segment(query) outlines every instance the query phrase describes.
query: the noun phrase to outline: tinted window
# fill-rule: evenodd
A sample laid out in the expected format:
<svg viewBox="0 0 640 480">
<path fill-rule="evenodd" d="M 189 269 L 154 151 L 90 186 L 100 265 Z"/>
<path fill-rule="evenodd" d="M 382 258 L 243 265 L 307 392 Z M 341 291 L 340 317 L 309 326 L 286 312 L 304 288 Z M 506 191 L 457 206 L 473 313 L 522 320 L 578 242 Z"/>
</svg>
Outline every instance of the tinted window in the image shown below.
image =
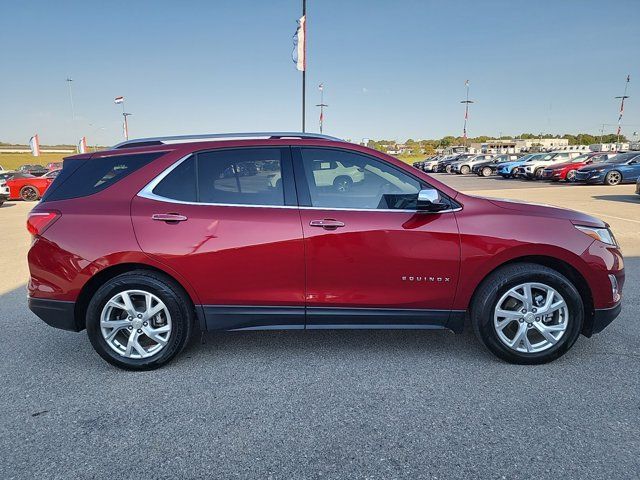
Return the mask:
<svg viewBox="0 0 640 480">
<path fill-rule="evenodd" d="M 209 203 L 252 205 L 284 205 L 284 198 L 282 176 L 282 154 L 280 148 L 258 148 L 254 149 L 244 149 L 222 150 L 197 154 L 198 170 L 198 193 L 200 202 Z"/>
<path fill-rule="evenodd" d="M 143 154 L 122 155 L 84 160 L 65 160 L 62 171 L 54 181 L 43 197 L 41 201 L 50 201 L 82 197 L 102 191 L 143 166 L 163 155 L 166 152 L 155 152 Z"/>
<path fill-rule="evenodd" d="M 375 209 L 413 209 L 416 205 L 417 195 L 421 187 L 420 182 L 392 166 L 381 161 L 368 156 L 341 150 L 327 149 L 303 148 L 302 152 L 304 171 L 309 187 L 312 206 L 330 208 Z"/>
<path fill-rule="evenodd" d="M 195 156 L 191 156 L 182 162 L 175 168 L 154 188 L 153 193 L 163 197 L 175 200 L 193 202 L 197 201 L 196 185 Z"/>
</svg>

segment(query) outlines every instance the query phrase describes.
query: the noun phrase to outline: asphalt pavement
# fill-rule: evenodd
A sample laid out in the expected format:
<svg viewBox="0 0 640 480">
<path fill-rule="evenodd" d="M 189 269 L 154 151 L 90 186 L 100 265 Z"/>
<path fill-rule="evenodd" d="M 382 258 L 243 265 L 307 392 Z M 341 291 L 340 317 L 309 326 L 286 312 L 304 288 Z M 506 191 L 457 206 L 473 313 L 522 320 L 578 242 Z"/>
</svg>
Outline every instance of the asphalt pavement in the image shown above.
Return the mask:
<svg viewBox="0 0 640 480">
<path fill-rule="evenodd" d="M 23 225 L 30 205 L 10 202 L 0 209 L 0 231 L 7 240 L 0 252 L 0 380 L 0 479 L 171 478 L 206 478 L 493 479 L 634 479 L 640 477 L 640 246 L 636 239 L 640 225 L 640 197 L 633 197 L 632 187 L 547 187 L 539 183 L 441 176 L 455 187 L 510 198 L 537 199 L 610 216 L 626 255 L 627 281 L 623 314 L 600 334 L 588 339 L 581 337 L 569 353 L 554 363 L 540 366 L 515 366 L 498 361 L 478 343 L 469 328 L 461 335 L 435 331 L 312 331 L 221 333 L 195 340 L 182 355 L 160 371 L 137 373 L 121 371 L 104 362 L 92 349 L 84 332 L 77 334 L 50 328 L 28 311 L 25 297 L 26 269 L 24 257 L 29 240 Z"/>
</svg>

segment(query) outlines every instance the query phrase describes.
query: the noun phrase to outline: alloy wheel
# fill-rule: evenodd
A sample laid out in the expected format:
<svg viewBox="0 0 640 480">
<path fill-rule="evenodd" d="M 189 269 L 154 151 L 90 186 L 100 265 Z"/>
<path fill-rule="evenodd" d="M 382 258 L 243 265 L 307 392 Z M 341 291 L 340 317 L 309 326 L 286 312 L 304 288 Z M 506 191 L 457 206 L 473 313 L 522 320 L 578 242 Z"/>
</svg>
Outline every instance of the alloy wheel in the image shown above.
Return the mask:
<svg viewBox="0 0 640 480">
<path fill-rule="evenodd" d="M 512 288 L 502 295 L 495 307 L 493 324 L 498 337 L 503 344 L 510 349 L 523 353 L 537 353 L 550 349 L 560 341 L 567 329 L 570 318 L 566 301 L 557 290 L 543 283 L 523 283 Z"/>
<path fill-rule="evenodd" d="M 36 201 L 38 198 L 38 193 L 36 189 L 35 188 L 30 186 L 25 186 L 27 187 L 23 187 L 20 193 L 21 198 L 25 201 Z"/>
<path fill-rule="evenodd" d="M 165 304 L 154 294 L 141 290 L 126 290 L 115 295 L 107 301 L 101 312 L 100 321 L 100 328 L 103 338 L 110 348 L 125 358 L 137 359 L 151 357 L 161 351 L 168 344 L 172 329 L 171 317 Z"/>
<path fill-rule="evenodd" d="M 492 171 L 493 170 L 489 167 L 484 167 L 482 170 L 482 174 L 484 177 L 488 177 L 491 175 Z"/>
<path fill-rule="evenodd" d="M 576 178 L 576 170 L 570 170 L 566 175 L 566 181 L 571 183 L 575 182 Z"/>
<path fill-rule="evenodd" d="M 621 174 L 617 171 L 610 171 L 606 176 L 605 180 L 608 185 L 616 185 L 620 183 L 622 179 L 622 178 Z"/>
</svg>

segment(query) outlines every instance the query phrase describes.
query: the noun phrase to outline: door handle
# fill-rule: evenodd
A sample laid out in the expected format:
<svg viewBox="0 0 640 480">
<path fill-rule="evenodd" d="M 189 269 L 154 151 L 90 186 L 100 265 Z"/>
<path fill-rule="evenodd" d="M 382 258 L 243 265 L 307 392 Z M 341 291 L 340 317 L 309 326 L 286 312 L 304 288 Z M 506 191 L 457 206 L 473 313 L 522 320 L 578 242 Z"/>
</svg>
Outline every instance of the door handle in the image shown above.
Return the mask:
<svg viewBox="0 0 640 480">
<path fill-rule="evenodd" d="M 170 223 L 175 223 L 188 220 L 186 216 L 174 213 L 166 213 L 162 214 L 152 214 L 152 220 L 163 221 Z"/>
<path fill-rule="evenodd" d="M 346 223 L 333 219 L 325 219 L 321 220 L 313 220 L 308 224 L 312 227 L 320 227 L 326 230 L 335 230 L 340 227 L 344 227 Z"/>
</svg>

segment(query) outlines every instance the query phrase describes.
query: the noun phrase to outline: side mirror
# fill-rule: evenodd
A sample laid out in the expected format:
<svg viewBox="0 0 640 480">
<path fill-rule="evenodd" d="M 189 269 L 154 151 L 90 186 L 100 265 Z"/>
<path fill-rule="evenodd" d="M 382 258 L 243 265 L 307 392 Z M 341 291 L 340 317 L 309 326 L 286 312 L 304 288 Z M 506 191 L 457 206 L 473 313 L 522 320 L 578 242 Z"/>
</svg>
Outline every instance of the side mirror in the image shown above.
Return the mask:
<svg viewBox="0 0 640 480">
<path fill-rule="evenodd" d="M 417 205 L 417 211 L 428 212 L 436 212 L 444 210 L 449 206 L 442 202 L 442 197 L 441 199 L 440 194 L 436 189 L 430 188 L 426 189 L 422 189 L 418 194 Z"/>
</svg>

